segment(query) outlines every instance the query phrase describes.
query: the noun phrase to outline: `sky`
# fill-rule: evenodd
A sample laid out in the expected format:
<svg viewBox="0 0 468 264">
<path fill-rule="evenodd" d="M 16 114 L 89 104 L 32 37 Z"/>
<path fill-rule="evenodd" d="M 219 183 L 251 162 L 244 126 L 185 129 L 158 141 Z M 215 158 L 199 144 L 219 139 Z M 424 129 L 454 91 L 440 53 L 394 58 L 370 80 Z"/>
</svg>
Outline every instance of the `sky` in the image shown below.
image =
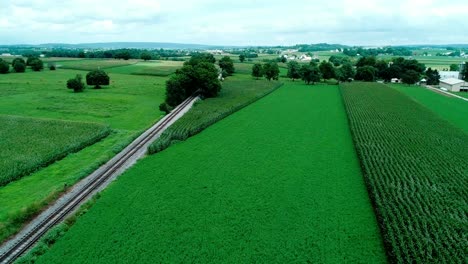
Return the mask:
<svg viewBox="0 0 468 264">
<path fill-rule="evenodd" d="M 286 45 L 320 43 L 332 43 L 371 46 L 418 44 L 468 44 L 468 0 L 435 1 L 427 0 L 393 0 L 389 1 L 349 0 L 308 1 L 244 0 L 195 0 L 191 1 L 167 0 L 0 0 L 0 44 L 83 43 L 108 42 L 162 42 L 242 46 L 249 45 Z"/>
</svg>

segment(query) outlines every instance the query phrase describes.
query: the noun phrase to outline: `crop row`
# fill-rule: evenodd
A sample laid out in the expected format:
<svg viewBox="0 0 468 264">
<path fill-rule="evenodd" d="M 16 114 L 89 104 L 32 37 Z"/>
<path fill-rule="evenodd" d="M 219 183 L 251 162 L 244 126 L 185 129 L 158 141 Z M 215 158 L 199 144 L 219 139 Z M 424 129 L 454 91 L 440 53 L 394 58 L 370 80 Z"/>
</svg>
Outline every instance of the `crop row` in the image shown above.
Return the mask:
<svg viewBox="0 0 468 264">
<path fill-rule="evenodd" d="M 227 80 L 219 97 L 215 98 L 211 98 L 195 103 L 194 107 L 165 131 L 162 134 L 149 148 L 149 153 L 156 153 L 165 149 L 175 142 L 182 141 L 200 132 L 211 125 L 231 114 L 252 103 L 270 93 L 282 85 L 277 82 L 260 81 L 254 80 Z"/>
<path fill-rule="evenodd" d="M 104 125 L 93 123 L 72 122 L 64 121 L 5 116 L 0 116 L 0 182 L 0 186 L 2 186 L 66 156 L 96 142 L 105 137 L 110 133 L 110 128 Z"/>
<path fill-rule="evenodd" d="M 348 117 L 350 127 L 365 179 L 382 231 L 389 258 L 394 263 L 463 263 L 468 253 L 468 153 L 465 149 L 468 145 L 468 135 L 401 93 L 382 84 L 370 83 L 341 84 L 341 91 Z"/>
</svg>

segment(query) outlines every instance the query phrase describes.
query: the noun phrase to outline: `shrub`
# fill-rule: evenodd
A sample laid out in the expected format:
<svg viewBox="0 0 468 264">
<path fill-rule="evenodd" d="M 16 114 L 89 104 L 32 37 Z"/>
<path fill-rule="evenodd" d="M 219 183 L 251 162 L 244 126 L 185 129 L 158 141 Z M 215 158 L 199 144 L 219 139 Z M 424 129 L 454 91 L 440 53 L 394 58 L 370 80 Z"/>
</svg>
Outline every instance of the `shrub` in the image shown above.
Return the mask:
<svg viewBox="0 0 468 264">
<path fill-rule="evenodd" d="M 81 92 L 84 90 L 85 86 L 82 80 L 82 76 L 79 74 L 77 74 L 75 78 L 71 79 L 70 78 L 67 82 L 67 88 L 69 89 L 73 89 L 75 93 L 80 92 Z"/>
</svg>

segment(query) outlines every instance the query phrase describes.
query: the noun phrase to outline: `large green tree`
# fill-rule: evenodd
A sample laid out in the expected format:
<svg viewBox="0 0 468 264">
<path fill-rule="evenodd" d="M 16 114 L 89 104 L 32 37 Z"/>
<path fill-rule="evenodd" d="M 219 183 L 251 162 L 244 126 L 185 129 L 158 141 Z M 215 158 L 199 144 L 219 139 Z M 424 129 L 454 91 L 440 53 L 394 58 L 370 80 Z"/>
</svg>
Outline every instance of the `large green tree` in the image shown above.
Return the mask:
<svg viewBox="0 0 468 264">
<path fill-rule="evenodd" d="M 194 65 L 186 64 L 180 69 L 177 70 L 175 74 L 166 82 L 166 102 L 170 107 L 174 107 L 196 92 L 199 91 L 203 97 L 216 97 L 221 89 L 221 84 L 218 78 L 218 71 L 214 64 L 210 62 L 199 62 Z"/>
<path fill-rule="evenodd" d="M 440 76 L 437 70 L 433 70 L 430 68 L 429 67 L 426 71 L 425 76 L 426 74 L 426 83 L 429 85 L 437 85 L 439 84 Z"/>
<path fill-rule="evenodd" d="M 375 81 L 376 75 L 376 68 L 372 66 L 365 66 L 361 67 L 358 67 L 356 73 L 355 79 L 358 80 L 370 82 Z"/>
<path fill-rule="evenodd" d="M 329 79 L 335 78 L 335 70 L 332 63 L 326 61 L 322 61 L 319 66 L 319 69 L 322 75 L 322 78 L 326 80 Z"/>
<path fill-rule="evenodd" d="M 9 63 L 1 59 L 0 60 L 0 74 L 5 74 L 9 72 Z"/>
<path fill-rule="evenodd" d="M 40 71 L 44 68 L 43 61 L 38 58 L 35 58 L 31 60 L 29 64 L 32 70 L 35 71 Z"/>
<path fill-rule="evenodd" d="M 20 73 L 21 72 L 25 72 L 26 66 L 26 62 L 21 58 L 16 58 L 12 61 L 12 65 L 15 71 L 16 72 Z"/>
<path fill-rule="evenodd" d="M 141 52 L 140 58 L 145 61 L 151 60 L 152 58 L 151 54 L 148 52 L 143 52 L 142 54 Z"/>
<path fill-rule="evenodd" d="M 224 57 L 220 59 L 218 63 L 221 69 L 226 72 L 229 76 L 233 74 L 235 72 L 234 63 L 232 59 L 228 56 L 224 56 Z"/>
<path fill-rule="evenodd" d="M 306 84 L 310 84 L 310 83 L 314 84 L 315 82 L 319 82 L 321 77 L 321 74 L 317 66 L 309 64 L 310 65 L 303 65 L 300 70 L 301 78 Z"/>
<path fill-rule="evenodd" d="M 241 63 L 245 61 L 246 58 L 244 54 L 240 54 L 239 56 L 239 60 Z"/>
<path fill-rule="evenodd" d="M 403 83 L 410 85 L 417 83 L 420 79 L 420 75 L 417 71 L 413 70 L 409 70 L 402 74 L 402 78 L 401 78 Z"/>
<path fill-rule="evenodd" d="M 100 89 L 102 85 L 109 85 L 110 81 L 110 79 L 106 72 L 105 72 L 102 70 L 93 70 L 86 75 L 86 83 L 89 85 L 94 85 L 95 87 L 95 89 Z"/>
<path fill-rule="evenodd" d="M 348 81 L 352 79 L 354 79 L 356 73 L 351 63 L 347 62 L 348 63 L 344 63 L 341 67 L 336 70 L 336 74 L 339 81 Z"/>
<path fill-rule="evenodd" d="M 293 80 L 301 78 L 301 71 L 300 73 L 301 68 L 298 62 L 296 61 L 291 61 L 286 65 L 288 66 L 287 77 L 291 78 Z"/>
<path fill-rule="evenodd" d="M 262 77 L 263 77 L 264 73 L 263 72 L 263 68 L 261 64 L 257 63 L 253 65 L 252 70 L 252 76 L 256 78 L 257 80 Z"/>
<path fill-rule="evenodd" d="M 274 80 L 278 80 L 279 74 L 279 67 L 277 63 L 275 62 L 268 62 L 263 65 L 263 71 L 265 76 L 269 81 Z"/>
<path fill-rule="evenodd" d="M 191 65 L 194 66 L 200 63 L 201 63 L 205 62 L 214 64 L 216 61 L 216 60 L 213 54 L 207 53 L 195 53 L 194 55 L 193 53 L 189 61 L 187 61 L 183 64 L 187 65 Z"/>
</svg>

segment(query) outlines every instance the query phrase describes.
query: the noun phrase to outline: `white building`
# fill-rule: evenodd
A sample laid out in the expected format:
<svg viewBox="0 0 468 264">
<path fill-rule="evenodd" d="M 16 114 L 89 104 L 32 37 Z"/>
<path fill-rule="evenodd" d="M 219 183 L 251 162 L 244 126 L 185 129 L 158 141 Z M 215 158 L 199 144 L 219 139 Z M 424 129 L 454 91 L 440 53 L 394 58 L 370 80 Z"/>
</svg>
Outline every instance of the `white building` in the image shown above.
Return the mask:
<svg viewBox="0 0 468 264">
<path fill-rule="evenodd" d="M 441 80 L 445 79 L 452 78 L 458 79 L 459 77 L 459 72 L 457 71 L 439 71 L 440 79 Z"/>
<path fill-rule="evenodd" d="M 441 88 L 444 88 L 448 90 L 453 92 L 466 91 L 468 88 L 468 83 L 465 82 L 465 81 L 455 78 L 447 78 L 445 79 L 441 79 L 439 84 Z"/>
<path fill-rule="evenodd" d="M 311 61 L 312 59 L 313 58 L 309 56 L 302 54 L 304 55 L 302 55 L 298 58 L 302 61 Z"/>
</svg>

